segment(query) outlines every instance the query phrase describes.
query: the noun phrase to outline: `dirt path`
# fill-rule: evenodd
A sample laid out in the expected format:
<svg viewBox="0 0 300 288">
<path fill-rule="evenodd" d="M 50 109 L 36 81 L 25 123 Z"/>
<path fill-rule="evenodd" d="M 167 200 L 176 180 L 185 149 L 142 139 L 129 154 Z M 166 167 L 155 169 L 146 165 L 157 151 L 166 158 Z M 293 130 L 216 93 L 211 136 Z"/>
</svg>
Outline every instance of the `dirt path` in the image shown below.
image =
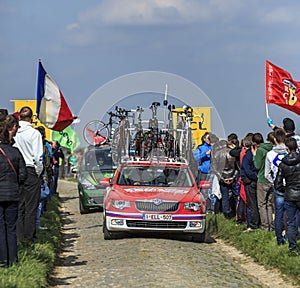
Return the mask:
<svg viewBox="0 0 300 288">
<path fill-rule="evenodd" d="M 217 239 L 206 243 L 195 243 L 168 236 L 158 238 L 152 237 L 130 237 L 117 240 L 104 241 L 102 231 L 102 212 L 80 215 L 78 207 L 78 194 L 75 182 L 59 181 L 59 191 L 62 202 L 62 213 L 64 225 L 63 230 L 63 247 L 62 252 L 59 256 L 58 263 L 51 278 L 51 287 L 123 287 L 127 288 L 144 287 L 178 288 L 211 287 L 263 287 L 286 288 L 295 287 L 287 280 L 282 277 L 278 271 L 266 269 L 241 253 L 236 249 Z"/>
</svg>

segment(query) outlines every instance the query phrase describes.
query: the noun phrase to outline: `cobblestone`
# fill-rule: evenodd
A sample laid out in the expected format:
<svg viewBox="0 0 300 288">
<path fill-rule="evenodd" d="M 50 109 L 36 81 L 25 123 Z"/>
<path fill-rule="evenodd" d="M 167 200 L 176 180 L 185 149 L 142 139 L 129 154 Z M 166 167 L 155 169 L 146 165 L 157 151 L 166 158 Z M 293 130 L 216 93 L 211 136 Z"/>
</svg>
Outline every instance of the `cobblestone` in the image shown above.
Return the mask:
<svg viewBox="0 0 300 288">
<path fill-rule="evenodd" d="M 75 182 L 59 181 L 59 194 L 62 199 L 63 235 L 62 251 L 59 256 L 58 263 L 51 276 L 51 287 L 98 287 L 131 288 L 161 287 L 165 288 L 202 287 L 292 287 L 274 271 L 266 270 L 221 241 L 210 238 L 206 243 L 194 243 L 183 237 L 175 237 L 168 235 L 155 236 L 151 234 L 132 236 L 117 240 L 105 241 L 102 234 L 102 212 L 97 212 L 80 215 L 79 210 L 77 186 Z"/>
</svg>

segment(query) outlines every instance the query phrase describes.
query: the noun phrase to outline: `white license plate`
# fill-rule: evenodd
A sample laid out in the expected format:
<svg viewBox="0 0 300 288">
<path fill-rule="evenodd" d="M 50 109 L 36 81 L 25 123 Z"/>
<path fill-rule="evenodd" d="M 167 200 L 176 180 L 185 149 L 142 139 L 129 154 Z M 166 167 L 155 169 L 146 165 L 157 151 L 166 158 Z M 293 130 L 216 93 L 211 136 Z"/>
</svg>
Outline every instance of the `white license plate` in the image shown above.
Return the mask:
<svg viewBox="0 0 300 288">
<path fill-rule="evenodd" d="M 172 221 L 172 215 L 168 214 L 144 214 L 143 219 L 149 221 Z"/>
</svg>

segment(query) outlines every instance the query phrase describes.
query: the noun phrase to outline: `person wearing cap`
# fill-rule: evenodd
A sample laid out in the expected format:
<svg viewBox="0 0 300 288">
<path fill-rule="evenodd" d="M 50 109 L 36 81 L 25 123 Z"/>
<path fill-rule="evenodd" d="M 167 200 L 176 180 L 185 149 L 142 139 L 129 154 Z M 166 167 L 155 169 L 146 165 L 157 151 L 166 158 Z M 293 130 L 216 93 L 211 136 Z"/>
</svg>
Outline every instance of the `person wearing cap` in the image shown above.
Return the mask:
<svg viewBox="0 0 300 288">
<path fill-rule="evenodd" d="M 293 120 L 289 118 L 284 118 L 283 121 L 283 125 L 282 127 L 286 133 L 286 138 L 292 137 L 293 138 L 296 140 L 298 147 L 299 150 L 300 148 L 300 136 L 295 134 L 295 124 Z M 276 129 L 281 128 L 272 123 L 274 122 L 273 121 L 272 118 L 268 118 L 268 124 L 271 129 L 275 131 Z"/>
</svg>

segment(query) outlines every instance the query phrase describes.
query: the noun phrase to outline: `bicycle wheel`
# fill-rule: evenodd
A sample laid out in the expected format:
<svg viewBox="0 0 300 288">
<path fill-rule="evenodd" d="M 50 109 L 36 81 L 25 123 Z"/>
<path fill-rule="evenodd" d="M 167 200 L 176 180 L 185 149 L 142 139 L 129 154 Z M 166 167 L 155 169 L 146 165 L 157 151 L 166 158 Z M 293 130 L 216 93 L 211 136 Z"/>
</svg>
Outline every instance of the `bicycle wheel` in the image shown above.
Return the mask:
<svg viewBox="0 0 300 288">
<path fill-rule="evenodd" d="M 109 136 L 109 131 L 107 126 L 103 121 L 99 120 L 92 120 L 85 125 L 83 133 L 84 138 L 86 142 L 90 145 L 99 145 L 104 144 L 107 140 Z"/>
</svg>

